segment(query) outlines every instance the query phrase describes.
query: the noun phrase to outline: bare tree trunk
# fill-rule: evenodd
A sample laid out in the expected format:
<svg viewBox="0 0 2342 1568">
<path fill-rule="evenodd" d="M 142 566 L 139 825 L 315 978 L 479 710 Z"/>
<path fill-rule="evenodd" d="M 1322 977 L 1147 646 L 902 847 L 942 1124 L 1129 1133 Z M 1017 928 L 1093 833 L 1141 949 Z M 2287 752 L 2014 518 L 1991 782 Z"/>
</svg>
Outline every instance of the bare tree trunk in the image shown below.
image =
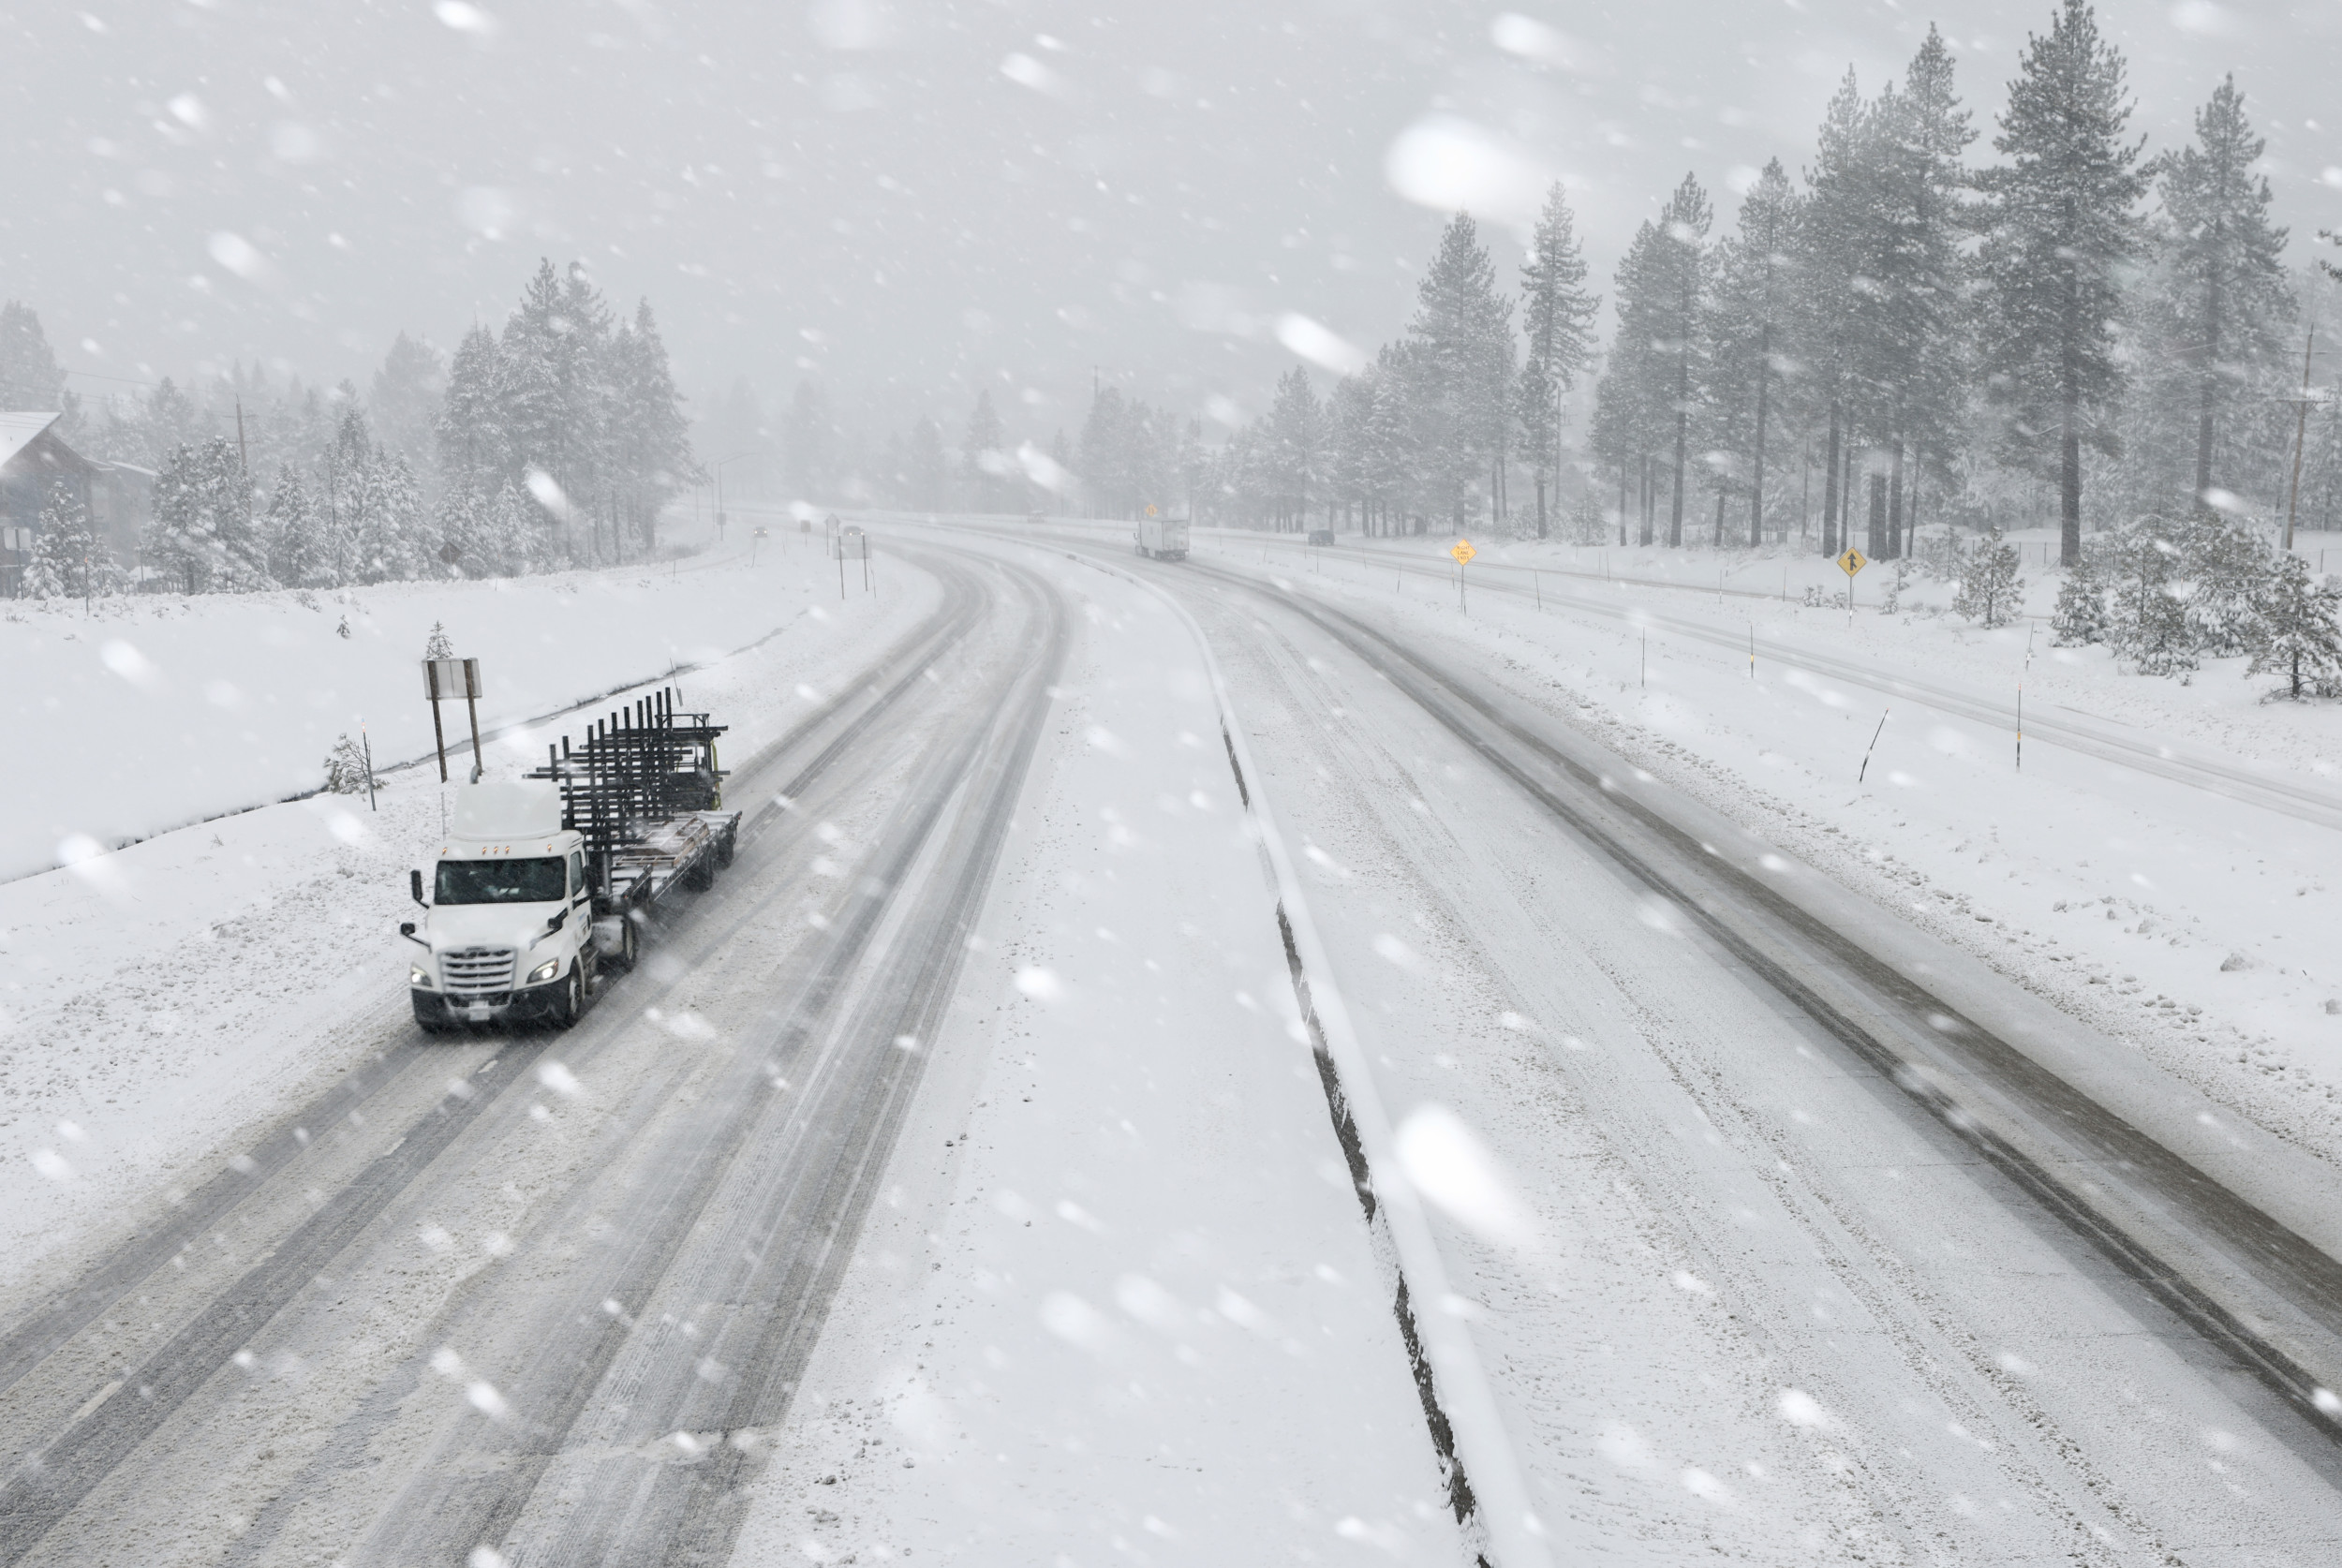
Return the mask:
<svg viewBox="0 0 2342 1568">
<path fill-rule="evenodd" d="M 1833 400 L 1830 412 L 1821 543 L 1821 554 L 1832 557 L 1840 554 L 1841 462 L 1841 429 L 1839 406 Z"/>
<path fill-rule="evenodd" d="M 1902 439 L 1898 436 L 1892 447 L 1887 540 L 1887 559 L 1900 558 L 1903 554 L 1904 474 L 1905 448 Z"/>
<path fill-rule="evenodd" d="M 1870 474 L 1870 492 L 1868 527 L 1868 552 L 1873 558 L 1880 558 L 1883 555 L 1886 540 L 1888 501 L 1886 475 Z"/>
<path fill-rule="evenodd" d="M 2207 332 L 2200 371 L 2198 446 L 2195 486 L 2195 504 L 2199 510 L 2208 510 L 2215 434 L 2215 411 L 2221 329 L 2221 301 L 2216 268 L 2206 277 L 2206 315 Z"/>
</svg>

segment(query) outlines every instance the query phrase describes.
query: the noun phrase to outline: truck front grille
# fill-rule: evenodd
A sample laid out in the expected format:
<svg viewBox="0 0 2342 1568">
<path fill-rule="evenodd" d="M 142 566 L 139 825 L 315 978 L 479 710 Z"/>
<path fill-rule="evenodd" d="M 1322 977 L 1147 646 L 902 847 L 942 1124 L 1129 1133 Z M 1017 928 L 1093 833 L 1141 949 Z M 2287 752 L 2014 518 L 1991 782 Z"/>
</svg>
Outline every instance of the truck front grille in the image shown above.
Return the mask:
<svg viewBox="0 0 2342 1568">
<path fill-rule="evenodd" d="M 511 992 L 514 979 L 515 951 L 509 948 L 466 948 L 442 953 L 440 961 L 445 994 L 457 998 Z"/>
</svg>

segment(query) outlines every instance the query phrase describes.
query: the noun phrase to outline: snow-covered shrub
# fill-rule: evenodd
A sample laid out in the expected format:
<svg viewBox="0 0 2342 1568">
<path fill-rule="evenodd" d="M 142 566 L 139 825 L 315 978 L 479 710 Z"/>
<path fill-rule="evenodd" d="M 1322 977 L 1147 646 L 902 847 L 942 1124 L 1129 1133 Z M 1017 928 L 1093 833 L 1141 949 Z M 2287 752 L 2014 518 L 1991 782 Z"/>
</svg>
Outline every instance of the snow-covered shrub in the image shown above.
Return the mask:
<svg viewBox="0 0 2342 1568">
<path fill-rule="evenodd" d="M 1954 613 L 1992 629 L 2013 620 L 2020 612 L 2024 584 L 2019 573 L 2020 552 L 1996 529 L 1959 555 L 1956 574 L 1958 585 L 1952 606 Z"/>
<path fill-rule="evenodd" d="M 339 736 L 325 760 L 325 791 L 346 794 L 364 793 L 371 786 L 364 748 L 345 732 Z"/>
<path fill-rule="evenodd" d="M 2314 581 L 2304 560 L 2287 552 L 2277 555 L 2257 614 L 2261 636 L 2247 673 L 2275 673 L 2284 678 L 2269 696 L 2298 701 L 2309 696 L 2342 696 L 2342 595 L 2332 579 Z"/>
</svg>

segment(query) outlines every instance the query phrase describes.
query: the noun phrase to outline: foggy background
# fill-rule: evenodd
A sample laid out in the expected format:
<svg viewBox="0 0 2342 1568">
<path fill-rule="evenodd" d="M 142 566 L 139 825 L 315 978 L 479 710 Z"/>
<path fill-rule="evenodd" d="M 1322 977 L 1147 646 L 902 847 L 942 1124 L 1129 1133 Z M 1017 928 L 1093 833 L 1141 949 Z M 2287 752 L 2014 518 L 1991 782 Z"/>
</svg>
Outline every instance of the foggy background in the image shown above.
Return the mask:
<svg viewBox="0 0 2342 1568">
<path fill-rule="evenodd" d="M 1548 174 L 1565 180 L 1598 288 L 1634 229 L 1688 170 L 1716 193 L 1721 213 L 1768 156 L 1801 168 L 1829 95 L 1850 65 L 1869 95 L 1900 71 L 1934 20 L 1955 47 L 1982 161 L 2027 29 L 2047 30 L 2051 0 L 1912 6 L 1769 0 L 1605 6 L 1319 3 L 1067 6 L 823 0 L 814 6 L 423 0 L 324 5 L 217 3 L 22 7 L 0 29 L 7 199 L 0 213 L 0 293 L 36 309 L 84 396 L 256 361 L 316 384 L 364 379 L 402 328 L 448 350 L 472 322 L 501 323 L 540 256 L 583 259 L 616 305 L 652 300 L 695 414 L 707 415 L 739 377 L 776 412 L 801 377 L 821 381 L 843 423 L 897 429 L 926 412 L 956 434 L 979 384 L 990 386 L 1013 439 L 1078 426 L 1094 375 L 1182 413 L 1256 411 L 1289 355 L 1271 333 L 1280 312 L 1301 312 L 1368 348 L 1400 330 L 1447 204 L 1472 204 L 1511 284 L 1519 225 Z M 2300 261 L 2316 229 L 2342 223 L 2342 106 L 2331 102 L 2342 7 L 2217 6 L 2103 5 L 2100 25 L 2126 54 L 2150 153 L 2175 143 L 2225 69 L 2236 71 Z"/>
</svg>

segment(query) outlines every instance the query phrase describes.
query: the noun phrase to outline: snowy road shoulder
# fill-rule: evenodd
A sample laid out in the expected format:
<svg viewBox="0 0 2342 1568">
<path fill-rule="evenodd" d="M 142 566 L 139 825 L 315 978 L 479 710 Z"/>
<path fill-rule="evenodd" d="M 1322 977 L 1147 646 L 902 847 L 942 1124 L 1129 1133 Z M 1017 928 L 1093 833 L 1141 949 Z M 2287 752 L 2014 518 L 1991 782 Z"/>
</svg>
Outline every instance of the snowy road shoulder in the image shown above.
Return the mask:
<svg viewBox="0 0 2342 1568">
<path fill-rule="evenodd" d="M 1010 1562 L 1121 1553 L 1170 1561 L 1457 1561 L 1459 1546 L 1382 1279 L 1292 1004 L 1255 846 L 1243 832 L 1206 675 L 1178 616 L 1145 592 L 1061 563 L 1050 568 L 1084 603 L 1086 629 L 1055 732 L 1057 753 L 1030 785 L 950 1028 L 937 1043 L 925 1084 L 739 1545 L 742 1560 L 891 1554 Z"/>
</svg>

